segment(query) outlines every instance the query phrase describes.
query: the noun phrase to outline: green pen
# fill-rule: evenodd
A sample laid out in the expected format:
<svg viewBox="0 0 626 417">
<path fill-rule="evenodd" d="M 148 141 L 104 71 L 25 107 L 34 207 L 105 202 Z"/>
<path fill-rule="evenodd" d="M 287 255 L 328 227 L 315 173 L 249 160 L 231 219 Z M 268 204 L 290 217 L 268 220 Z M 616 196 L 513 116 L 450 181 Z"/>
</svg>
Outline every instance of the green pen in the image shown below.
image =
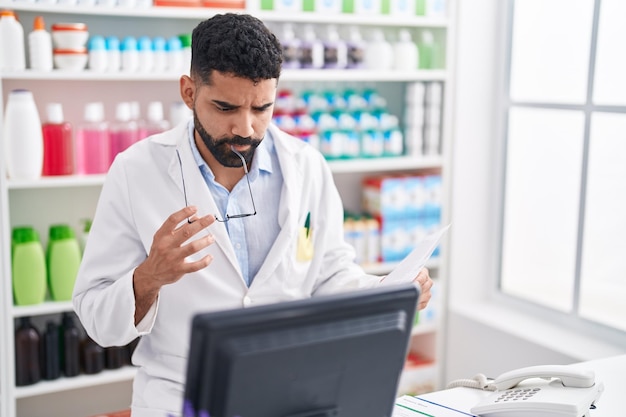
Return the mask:
<svg viewBox="0 0 626 417">
<path fill-rule="evenodd" d="M 306 235 L 307 239 L 309 237 L 310 229 L 310 212 L 308 212 L 307 215 L 304 226 L 306 229 Z"/>
</svg>

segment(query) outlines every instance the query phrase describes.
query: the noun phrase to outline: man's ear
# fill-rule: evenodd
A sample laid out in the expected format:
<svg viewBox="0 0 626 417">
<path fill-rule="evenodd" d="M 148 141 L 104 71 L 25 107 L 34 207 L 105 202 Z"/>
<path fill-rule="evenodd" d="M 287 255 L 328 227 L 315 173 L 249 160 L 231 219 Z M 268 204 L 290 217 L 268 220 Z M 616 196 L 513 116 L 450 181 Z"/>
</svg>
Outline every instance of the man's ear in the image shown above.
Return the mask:
<svg viewBox="0 0 626 417">
<path fill-rule="evenodd" d="M 182 75 L 179 81 L 180 89 L 180 94 L 183 101 L 189 109 L 193 109 L 193 105 L 195 96 L 195 91 L 196 87 L 194 81 L 190 77 L 186 75 Z"/>
</svg>

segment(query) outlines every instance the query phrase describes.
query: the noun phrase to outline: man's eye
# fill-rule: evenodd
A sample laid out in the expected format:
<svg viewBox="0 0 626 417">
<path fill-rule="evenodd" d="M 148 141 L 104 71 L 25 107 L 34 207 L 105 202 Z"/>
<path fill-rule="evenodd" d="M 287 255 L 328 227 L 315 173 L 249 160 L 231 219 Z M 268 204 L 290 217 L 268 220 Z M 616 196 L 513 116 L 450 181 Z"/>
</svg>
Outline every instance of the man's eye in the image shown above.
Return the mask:
<svg viewBox="0 0 626 417">
<path fill-rule="evenodd" d="M 228 107 L 218 107 L 220 106 L 217 107 L 218 111 L 223 112 L 228 112 L 233 110 L 232 108 Z"/>
</svg>

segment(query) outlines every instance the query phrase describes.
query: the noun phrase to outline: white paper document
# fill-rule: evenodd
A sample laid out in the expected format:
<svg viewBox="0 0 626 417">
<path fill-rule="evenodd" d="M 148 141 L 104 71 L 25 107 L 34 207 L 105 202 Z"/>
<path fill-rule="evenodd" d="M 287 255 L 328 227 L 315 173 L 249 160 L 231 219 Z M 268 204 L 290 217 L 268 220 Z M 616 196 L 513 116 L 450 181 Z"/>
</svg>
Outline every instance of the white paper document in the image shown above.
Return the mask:
<svg viewBox="0 0 626 417">
<path fill-rule="evenodd" d="M 392 416 L 395 417 L 422 417 L 426 416 L 433 417 L 474 417 L 476 416 L 465 411 L 463 407 L 458 408 L 445 405 L 437 402 L 431 401 L 418 397 L 404 395 L 396 400 L 396 402 Z"/>
<path fill-rule="evenodd" d="M 438 245 L 441 239 L 450 227 L 450 223 L 448 225 L 428 235 L 422 240 L 417 245 L 383 280 L 381 284 L 384 285 L 408 283 L 412 282 L 419 272 L 424 266 Z"/>
</svg>

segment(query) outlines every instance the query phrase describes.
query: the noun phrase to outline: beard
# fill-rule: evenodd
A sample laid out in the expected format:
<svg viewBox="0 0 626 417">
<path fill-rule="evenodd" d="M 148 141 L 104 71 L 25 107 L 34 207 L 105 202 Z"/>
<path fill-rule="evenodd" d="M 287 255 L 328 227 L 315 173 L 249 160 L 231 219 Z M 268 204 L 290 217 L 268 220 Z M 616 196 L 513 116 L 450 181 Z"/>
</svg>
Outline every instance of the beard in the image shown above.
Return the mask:
<svg viewBox="0 0 626 417">
<path fill-rule="evenodd" d="M 225 137 L 216 139 L 209 134 L 200 122 L 194 109 L 194 119 L 195 129 L 205 145 L 217 161 L 223 166 L 233 168 L 238 167 L 242 167 L 242 161 L 231 149 L 231 145 L 249 145 L 250 147 L 246 151 L 240 152 L 248 164 L 250 164 L 254 155 L 256 149 L 263 139 L 245 138 L 239 136 Z"/>
</svg>

